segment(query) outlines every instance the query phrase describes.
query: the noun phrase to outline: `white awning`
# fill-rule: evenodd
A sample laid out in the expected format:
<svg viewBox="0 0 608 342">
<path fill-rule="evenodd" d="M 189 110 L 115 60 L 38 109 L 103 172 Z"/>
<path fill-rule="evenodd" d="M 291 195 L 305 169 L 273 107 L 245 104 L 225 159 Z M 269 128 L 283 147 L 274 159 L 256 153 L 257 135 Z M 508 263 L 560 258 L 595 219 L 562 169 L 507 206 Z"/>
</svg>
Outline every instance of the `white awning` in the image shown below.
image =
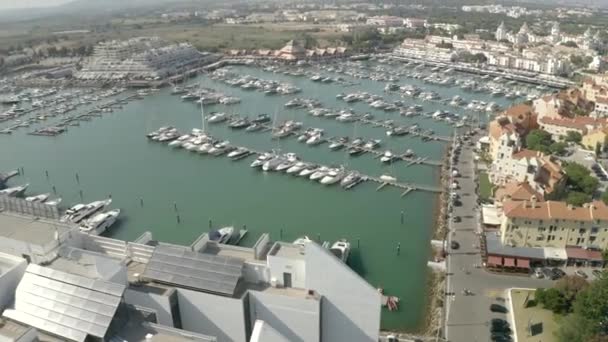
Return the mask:
<svg viewBox="0 0 608 342">
<path fill-rule="evenodd" d="M 568 259 L 567 255 L 566 250 L 565 248 L 545 247 L 544 246 L 543 251 L 545 259 L 562 260 L 566 260 Z"/>
<path fill-rule="evenodd" d="M 484 225 L 488 225 L 497 226 L 501 224 L 501 215 L 499 212 L 498 208 L 494 205 L 482 205 L 482 209 L 483 223 Z"/>
</svg>

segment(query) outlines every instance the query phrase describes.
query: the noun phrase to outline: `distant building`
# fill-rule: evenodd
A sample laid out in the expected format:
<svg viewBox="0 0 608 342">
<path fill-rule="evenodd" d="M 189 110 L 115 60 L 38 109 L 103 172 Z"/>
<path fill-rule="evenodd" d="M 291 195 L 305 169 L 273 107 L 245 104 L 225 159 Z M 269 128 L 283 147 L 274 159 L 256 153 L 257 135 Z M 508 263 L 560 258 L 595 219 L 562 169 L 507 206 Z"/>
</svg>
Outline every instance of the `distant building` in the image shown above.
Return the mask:
<svg viewBox="0 0 608 342">
<path fill-rule="evenodd" d="M 170 44 L 156 37 L 140 37 L 122 41 L 116 41 L 102 42 L 97 45 L 92 56 L 88 58 L 82 69 L 74 77 L 83 80 L 150 80 L 159 79 L 176 74 L 194 66 L 208 62 L 210 55 L 200 52 L 188 43 Z"/>
<path fill-rule="evenodd" d="M 375 16 L 377 17 L 372 17 L 368 18 L 366 22 L 368 25 L 381 26 L 388 26 L 386 27 L 395 26 L 404 26 L 405 22 L 405 19 L 399 17 L 391 16 Z"/>
</svg>

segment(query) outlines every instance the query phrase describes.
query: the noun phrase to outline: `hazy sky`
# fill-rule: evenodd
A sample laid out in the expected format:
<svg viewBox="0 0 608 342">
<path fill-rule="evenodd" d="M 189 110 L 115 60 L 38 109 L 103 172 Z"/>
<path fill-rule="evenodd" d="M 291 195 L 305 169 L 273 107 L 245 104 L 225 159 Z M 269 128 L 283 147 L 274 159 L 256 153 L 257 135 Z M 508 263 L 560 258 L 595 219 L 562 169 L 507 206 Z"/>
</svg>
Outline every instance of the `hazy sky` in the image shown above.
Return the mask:
<svg viewBox="0 0 608 342">
<path fill-rule="evenodd" d="M 49 7 L 69 2 L 74 0 L 0 0 L 0 10 L 22 8 Z"/>
</svg>

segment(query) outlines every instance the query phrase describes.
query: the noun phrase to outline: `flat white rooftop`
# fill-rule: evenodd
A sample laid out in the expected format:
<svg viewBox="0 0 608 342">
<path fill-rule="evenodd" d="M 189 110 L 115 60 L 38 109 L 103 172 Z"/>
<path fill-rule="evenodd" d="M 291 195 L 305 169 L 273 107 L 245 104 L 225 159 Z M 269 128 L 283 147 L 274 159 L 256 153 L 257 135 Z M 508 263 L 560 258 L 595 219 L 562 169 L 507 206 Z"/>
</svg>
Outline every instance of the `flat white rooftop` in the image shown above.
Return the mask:
<svg viewBox="0 0 608 342">
<path fill-rule="evenodd" d="M 301 246 L 296 245 L 289 243 L 278 242 L 274 244 L 269 253 L 269 255 L 285 258 L 294 259 L 304 259 L 305 253 L 305 248 Z"/>
<path fill-rule="evenodd" d="M 3 237 L 37 245 L 45 245 L 52 242 L 55 238 L 56 231 L 60 236 L 71 229 L 70 226 L 62 222 L 25 216 L 12 213 L 0 212 L 0 237 Z"/>
</svg>

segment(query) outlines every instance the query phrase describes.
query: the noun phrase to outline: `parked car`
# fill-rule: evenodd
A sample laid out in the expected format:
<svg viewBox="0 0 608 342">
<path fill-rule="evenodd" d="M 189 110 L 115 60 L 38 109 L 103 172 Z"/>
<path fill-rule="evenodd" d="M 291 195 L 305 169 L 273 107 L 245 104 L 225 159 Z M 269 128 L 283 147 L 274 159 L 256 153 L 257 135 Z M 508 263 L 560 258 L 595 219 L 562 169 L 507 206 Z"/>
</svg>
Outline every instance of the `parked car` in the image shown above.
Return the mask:
<svg viewBox="0 0 608 342">
<path fill-rule="evenodd" d="M 450 244 L 450 248 L 455 250 L 459 249 L 460 246 L 458 242 L 453 240 L 452 240 Z"/>
<path fill-rule="evenodd" d="M 549 279 L 553 279 L 554 275 L 554 272 L 549 268 L 543 268 L 542 270 L 542 274 L 547 278 Z"/>
<path fill-rule="evenodd" d="M 550 278 L 553 280 L 559 279 L 565 276 L 566 274 L 564 271 L 558 268 L 554 268 L 552 269 L 553 277 Z"/>
<path fill-rule="evenodd" d="M 579 276 L 585 279 L 589 278 L 588 277 L 588 276 L 584 271 L 580 270 L 576 270 L 575 273 L 575 275 Z"/>
<path fill-rule="evenodd" d="M 459 216 L 454 216 L 452 219 L 452 220 L 454 223 L 458 223 L 462 221 L 461 217 Z"/>
<path fill-rule="evenodd" d="M 505 306 L 497 304 L 491 304 L 490 306 L 490 310 L 491 312 L 506 313 L 508 312 L 507 308 Z"/>
<path fill-rule="evenodd" d="M 534 271 L 534 277 L 538 278 L 539 279 L 544 278 L 545 276 L 542 269 L 540 268 L 536 268 Z"/>
</svg>

